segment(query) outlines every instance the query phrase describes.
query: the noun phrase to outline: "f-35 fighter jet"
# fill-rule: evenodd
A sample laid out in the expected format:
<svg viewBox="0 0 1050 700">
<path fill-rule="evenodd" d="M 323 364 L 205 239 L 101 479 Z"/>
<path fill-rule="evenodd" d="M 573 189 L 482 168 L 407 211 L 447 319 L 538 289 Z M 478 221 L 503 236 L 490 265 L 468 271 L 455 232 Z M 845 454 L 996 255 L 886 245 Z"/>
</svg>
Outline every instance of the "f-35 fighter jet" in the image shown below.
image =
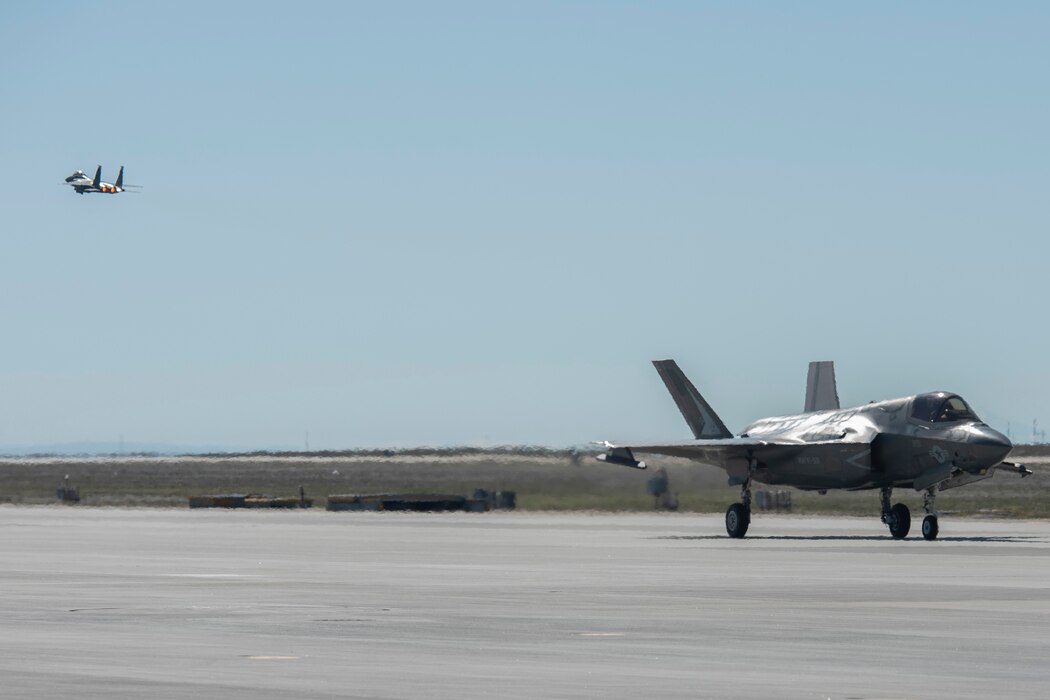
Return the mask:
<svg viewBox="0 0 1050 700">
<path fill-rule="evenodd" d="M 598 460 L 640 469 L 647 467 L 634 453 L 676 456 L 720 467 L 728 473 L 729 484 L 741 486 L 741 502 L 732 504 L 726 512 L 726 529 L 731 538 L 744 538 L 750 523 L 752 482 L 789 486 L 808 491 L 880 489 L 882 519 L 895 539 L 907 537 L 912 519 L 906 504 L 890 504 L 893 487 L 925 491 L 922 533 L 926 540 L 935 540 L 939 532 L 935 499 L 937 492 L 990 478 L 996 470 L 1009 470 L 1024 476 L 1033 473 L 1022 465 L 1003 462 L 1013 446 L 1007 437 L 983 423 L 959 395 L 943 391 L 871 403 L 855 408 L 839 409 L 833 366 L 830 362 L 811 363 L 804 414 L 766 418 L 754 422 L 735 437 L 672 359 L 653 362 L 694 435 L 693 441 L 646 444 L 603 443 L 607 450 Z"/>
</svg>

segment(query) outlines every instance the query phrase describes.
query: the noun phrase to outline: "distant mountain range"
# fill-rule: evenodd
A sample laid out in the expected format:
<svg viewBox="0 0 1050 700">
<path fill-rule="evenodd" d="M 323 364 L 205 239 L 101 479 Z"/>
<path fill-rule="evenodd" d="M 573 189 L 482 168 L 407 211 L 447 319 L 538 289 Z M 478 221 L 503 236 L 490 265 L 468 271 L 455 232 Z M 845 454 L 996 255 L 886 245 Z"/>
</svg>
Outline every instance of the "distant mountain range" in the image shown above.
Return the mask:
<svg viewBox="0 0 1050 700">
<path fill-rule="evenodd" d="M 159 443 L 84 441 L 82 442 L 50 443 L 27 445 L 0 445 L 0 456 L 57 455 L 61 456 L 154 454 L 159 455 L 177 455 L 211 453 L 237 452 L 244 451 L 227 446 L 203 445 L 194 446 Z"/>
<path fill-rule="evenodd" d="M 158 455 L 162 456 L 231 454 L 236 455 L 263 453 L 307 455 L 370 454 L 395 455 L 462 454 L 485 454 L 496 453 L 539 456 L 546 455 L 561 455 L 568 456 L 592 453 L 597 451 L 593 445 L 558 447 L 527 445 L 471 446 L 427 446 L 380 448 L 351 448 L 336 450 L 317 449 L 308 451 L 286 446 L 254 446 L 247 448 L 238 446 L 194 445 L 183 445 L 160 443 L 83 441 L 79 442 L 49 443 L 27 445 L 0 445 L 0 457 L 51 456 L 75 457 L 125 455 Z"/>
</svg>

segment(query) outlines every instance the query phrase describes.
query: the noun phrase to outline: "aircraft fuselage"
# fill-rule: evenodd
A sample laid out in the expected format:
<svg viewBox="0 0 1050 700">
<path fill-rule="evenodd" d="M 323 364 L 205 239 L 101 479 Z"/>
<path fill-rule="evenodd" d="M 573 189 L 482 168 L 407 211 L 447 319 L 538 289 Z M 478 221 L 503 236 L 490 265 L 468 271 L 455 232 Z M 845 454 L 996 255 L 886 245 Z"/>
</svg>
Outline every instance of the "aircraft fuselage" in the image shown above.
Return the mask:
<svg viewBox="0 0 1050 700">
<path fill-rule="evenodd" d="M 915 416 L 915 402 L 933 397 L 944 401 L 956 395 L 939 393 L 872 403 L 860 407 L 762 419 L 748 426 L 741 436 L 779 443 L 779 449 L 765 450 L 751 476 L 755 481 L 775 485 L 787 485 L 805 489 L 861 489 L 905 486 L 923 488 L 925 482 L 938 483 L 953 473 L 979 480 L 1008 455 L 1012 446 L 1007 437 L 974 418 L 924 420 Z"/>
<path fill-rule="evenodd" d="M 70 183 L 78 194 L 90 193 L 120 193 L 124 191 L 121 187 L 108 183 L 102 182 L 96 187 L 92 182 L 89 181 L 83 184 Z"/>
</svg>

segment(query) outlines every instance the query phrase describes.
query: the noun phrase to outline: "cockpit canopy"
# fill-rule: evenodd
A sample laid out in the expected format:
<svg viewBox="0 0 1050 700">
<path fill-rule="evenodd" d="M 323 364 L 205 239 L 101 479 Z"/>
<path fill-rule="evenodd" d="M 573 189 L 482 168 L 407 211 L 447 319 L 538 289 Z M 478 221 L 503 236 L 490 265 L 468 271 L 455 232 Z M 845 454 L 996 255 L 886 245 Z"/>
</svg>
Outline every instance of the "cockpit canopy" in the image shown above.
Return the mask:
<svg viewBox="0 0 1050 700">
<path fill-rule="evenodd" d="M 962 421 L 976 421 L 980 420 L 961 397 L 957 395 L 941 392 L 918 395 L 913 401 L 911 414 L 912 418 L 926 422 L 940 423 Z"/>
</svg>

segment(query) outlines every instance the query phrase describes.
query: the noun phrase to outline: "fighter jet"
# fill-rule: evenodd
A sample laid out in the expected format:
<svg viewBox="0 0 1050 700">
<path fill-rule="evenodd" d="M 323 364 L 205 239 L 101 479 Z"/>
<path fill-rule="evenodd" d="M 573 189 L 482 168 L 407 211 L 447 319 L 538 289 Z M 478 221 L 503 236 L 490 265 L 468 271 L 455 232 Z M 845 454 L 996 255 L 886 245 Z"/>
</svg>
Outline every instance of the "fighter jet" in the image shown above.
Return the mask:
<svg viewBox="0 0 1050 700">
<path fill-rule="evenodd" d="M 635 453 L 670 455 L 720 467 L 727 472 L 730 485 L 741 487 L 741 501 L 728 507 L 725 520 L 727 533 L 734 538 L 744 538 L 751 520 L 751 487 L 754 482 L 815 491 L 880 489 L 882 519 L 893 538 L 902 539 L 909 534 L 911 519 L 909 508 L 901 502 L 890 506 L 893 488 L 909 488 L 924 492 L 923 539 L 936 540 L 939 529 L 935 497 L 941 491 L 989 478 L 998 470 L 1014 471 L 1023 477 L 1033 473 L 1023 466 L 1003 461 L 1013 447 L 1008 438 L 985 424 L 959 395 L 949 392 L 934 392 L 840 409 L 831 362 L 811 363 L 804 414 L 759 419 L 735 437 L 673 360 L 660 360 L 653 363 L 694 435 L 694 441 L 655 443 L 602 443 L 607 451 L 597 457 L 601 461 L 641 469 L 647 466 L 635 458 Z"/>
<path fill-rule="evenodd" d="M 93 179 L 88 177 L 83 171 L 77 170 L 71 175 L 65 178 L 65 183 L 73 187 L 78 194 L 91 193 L 121 193 L 126 191 L 123 181 L 124 166 L 121 166 L 116 181 L 112 184 L 101 181 L 101 166 L 98 166 Z"/>
</svg>

